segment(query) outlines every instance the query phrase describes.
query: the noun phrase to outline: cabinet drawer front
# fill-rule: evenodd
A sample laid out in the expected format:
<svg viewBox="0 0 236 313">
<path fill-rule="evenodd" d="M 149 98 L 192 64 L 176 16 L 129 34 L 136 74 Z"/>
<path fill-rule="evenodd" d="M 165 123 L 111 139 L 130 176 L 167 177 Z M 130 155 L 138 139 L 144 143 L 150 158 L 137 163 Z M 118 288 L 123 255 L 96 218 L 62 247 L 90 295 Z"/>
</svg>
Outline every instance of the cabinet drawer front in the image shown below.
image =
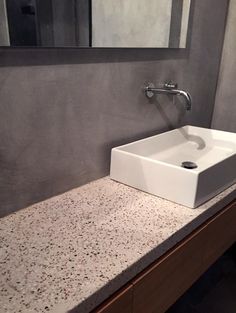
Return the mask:
<svg viewBox="0 0 236 313">
<path fill-rule="evenodd" d="M 118 292 L 111 298 L 94 311 L 92 313 L 164 313 L 209 267 L 220 256 L 236 241 L 236 201 L 210 219 L 165 255 L 157 261 L 136 278 L 131 281 L 124 289 Z"/>
<path fill-rule="evenodd" d="M 218 258 L 220 256 L 236 241 L 236 204 L 234 203 L 218 214 L 208 226 L 207 228 L 205 252 L 204 255 L 204 263 L 208 264 L 208 266 L 214 263 Z"/>
<path fill-rule="evenodd" d="M 134 291 L 133 313 L 163 313 L 196 281 L 217 258 L 225 252 L 236 239 L 236 206 L 235 203 L 229 206 L 216 216 L 208 221 L 200 228 L 191 235 L 158 262 L 152 266 L 133 282 Z"/>
<path fill-rule="evenodd" d="M 202 245 L 204 242 L 204 236 L 200 233 L 197 237 L 191 238 L 191 240 L 179 247 L 153 267 L 150 272 L 141 277 L 134 284 L 134 313 L 155 313 L 161 313 L 166 311 L 170 305 L 176 301 L 202 273 L 203 248 Z"/>
<path fill-rule="evenodd" d="M 102 304 L 100 307 L 93 311 L 93 313 L 132 313 L 132 304 L 133 300 L 132 285 L 129 285 L 121 291 L 120 291 L 106 302 L 107 303 Z"/>
</svg>

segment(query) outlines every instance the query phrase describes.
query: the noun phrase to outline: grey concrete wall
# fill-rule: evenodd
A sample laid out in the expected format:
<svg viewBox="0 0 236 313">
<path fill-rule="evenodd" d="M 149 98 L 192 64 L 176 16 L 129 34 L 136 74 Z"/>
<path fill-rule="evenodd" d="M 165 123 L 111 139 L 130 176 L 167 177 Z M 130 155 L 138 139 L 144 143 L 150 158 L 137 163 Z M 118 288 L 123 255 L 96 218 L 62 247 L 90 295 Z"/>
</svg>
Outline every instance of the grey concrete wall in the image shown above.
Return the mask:
<svg viewBox="0 0 236 313">
<path fill-rule="evenodd" d="M 236 1 L 230 0 L 229 13 L 227 23 L 223 52 L 218 85 L 216 96 L 215 108 L 212 123 L 212 127 L 218 129 L 229 131 L 236 132 L 236 90 L 235 86 L 236 78 L 236 41 L 235 37 L 236 29 Z"/>
<path fill-rule="evenodd" d="M 93 49 L 69 49 L 33 50 L 27 49 L 9 50 L 0 50 L 0 215 L 7 214 L 32 203 L 44 199 L 108 174 L 109 173 L 110 151 L 112 147 L 183 125 L 188 123 L 200 126 L 210 126 L 214 103 L 219 64 L 224 34 L 224 27 L 228 1 L 216 0 L 195 1 L 191 39 L 186 50 L 164 49 Z M 178 82 L 180 88 L 189 90 L 193 98 L 193 109 L 188 114 L 180 100 L 173 102 L 171 97 L 161 96 L 151 102 L 146 99 L 142 90 L 144 82 L 152 81 L 158 83 L 171 79 Z"/>
</svg>

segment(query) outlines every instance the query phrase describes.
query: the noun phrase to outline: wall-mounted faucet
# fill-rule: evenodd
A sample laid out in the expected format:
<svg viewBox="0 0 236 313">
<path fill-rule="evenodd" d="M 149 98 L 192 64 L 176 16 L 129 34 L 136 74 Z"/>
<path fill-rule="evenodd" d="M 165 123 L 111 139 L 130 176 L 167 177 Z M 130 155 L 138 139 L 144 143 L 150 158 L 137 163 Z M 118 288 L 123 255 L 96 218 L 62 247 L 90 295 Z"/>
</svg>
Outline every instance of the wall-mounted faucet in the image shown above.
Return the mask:
<svg viewBox="0 0 236 313">
<path fill-rule="evenodd" d="M 148 98 L 152 98 L 154 95 L 155 94 L 168 94 L 180 96 L 183 96 L 185 100 L 186 104 L 186 110 L 191 110 L 192 105 L 192 101 L 191 96 L 188 92 L 181 90 L 177 89 L 178 87 L 176 83 L 170 82 L 168 82 L 163 85 L 164 86 L 159 88 L 155 87 L 153 83 L 149 83 L 144 89 L 145 93 Z"/>
</svg>

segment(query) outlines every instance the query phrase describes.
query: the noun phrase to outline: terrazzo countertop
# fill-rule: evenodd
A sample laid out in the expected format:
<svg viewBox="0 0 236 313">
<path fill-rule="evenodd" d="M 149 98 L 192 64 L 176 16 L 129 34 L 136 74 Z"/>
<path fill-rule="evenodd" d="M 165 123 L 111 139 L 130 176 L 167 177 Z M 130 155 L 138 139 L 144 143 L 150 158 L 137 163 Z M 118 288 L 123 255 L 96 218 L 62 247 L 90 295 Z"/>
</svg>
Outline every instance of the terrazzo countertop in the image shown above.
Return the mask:
<svg viewBox="0 0 236 313">
<path fill-rule="evenodd" d="M 196 209 L 191 209 L 145 193 L 113 181 L 106 177 L 19 211 L 0 220 L 0 303 L 1 313 L 6 312 L 38 312 L 42 313 L 47 312 L 64 313 L 76 308 L 75 312 L 83 313 L 88 312 L 121 287 L 156 259 L 181 240 L 207 219 L 236 198 L 236 184 L 232 186 L 211 200 Z"/>
</svg>

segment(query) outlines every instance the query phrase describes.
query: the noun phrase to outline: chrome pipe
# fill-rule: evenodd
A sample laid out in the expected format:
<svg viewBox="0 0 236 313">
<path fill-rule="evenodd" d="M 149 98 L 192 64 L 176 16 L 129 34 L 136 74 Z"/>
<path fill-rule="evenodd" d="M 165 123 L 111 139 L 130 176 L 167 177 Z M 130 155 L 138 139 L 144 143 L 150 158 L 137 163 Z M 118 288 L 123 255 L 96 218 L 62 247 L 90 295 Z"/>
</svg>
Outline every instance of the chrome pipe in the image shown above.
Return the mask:
<svg viewBox="0 0 236 313">
<path fill-rule="evenodd" d="M 191 110 L 192 106 L 192 100 L 191 96 L 189 92 L 177 89 L 177 84 L 176 84 L 169 82 L 171 83 L 165 83 L 163 88 L 161 88 L 153 87 L 155 86 L 151 83 L 149 83 L 144 89 L 145 93 L 148 98 L 152 98 L 154 95 L 155 94 L 165 94 L 181 96 L 185 99 L 186 105 L 186 109 L 187 111 Z"/>
</svg>

